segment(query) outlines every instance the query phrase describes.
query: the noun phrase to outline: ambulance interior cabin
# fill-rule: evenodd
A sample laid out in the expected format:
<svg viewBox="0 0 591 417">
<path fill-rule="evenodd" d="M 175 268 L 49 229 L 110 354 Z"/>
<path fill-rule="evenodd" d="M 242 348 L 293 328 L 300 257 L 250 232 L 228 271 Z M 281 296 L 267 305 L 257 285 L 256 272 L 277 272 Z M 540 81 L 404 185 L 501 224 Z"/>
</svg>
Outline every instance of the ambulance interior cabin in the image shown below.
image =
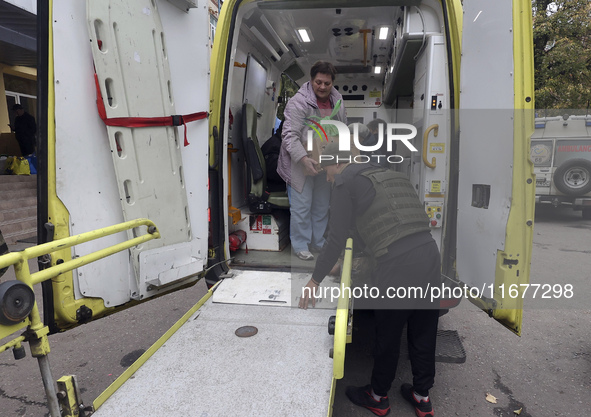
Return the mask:
<svg viewBox="0 0 591 417">
<path fill-rule="evenodd" d="M 270 138 L 276 125 L 277 110 L 282 100 L 282 79 L 288 78 L 299 87 L 310 80 L 310 69 L 317 60 L 330 61 L 338 71 L 333 85 L 343 96 L 349 123 L 367 123 L 378 118 L 390 123 L 406 123 L 414 125 L 419 133 L 411 142 L 419 151 L 412 153 L 399 141 L 396 153 L 404 157 L 403 163 L 392 164 L 393 169 L 406 173 L 412 182 L 431 219 L 432 234 L 440 246 L 444 240 L 449 150 L 450 77 L 444 12 L 441 2 L 434 0 L 369 1 L 361 2 L 301 1 L 253 1 L 239 7 L 232 35 L 226 102 L 226 122 L 223 132 L 227 144 L 228 198 L 226 232 L 231 235 L 227 247 L 242 248 L 229 254 L 237 267 L 291 266 L 313 267 L 314 262 L 301 261 L 291 254 L 289 242 L 289 204 L 285 190 L 269 190 L 270 212 L 253 210 L 248 194 L 261 194 L 263 187 L 254 185 L 252 144 L 248 143 L 251 138 L 259 148 Z M 240 230 L 246 232 L 246 243 L 241 235 L 232 233 Z M 333 7 L 348 3 L 359 7 Z"/>
</svg>

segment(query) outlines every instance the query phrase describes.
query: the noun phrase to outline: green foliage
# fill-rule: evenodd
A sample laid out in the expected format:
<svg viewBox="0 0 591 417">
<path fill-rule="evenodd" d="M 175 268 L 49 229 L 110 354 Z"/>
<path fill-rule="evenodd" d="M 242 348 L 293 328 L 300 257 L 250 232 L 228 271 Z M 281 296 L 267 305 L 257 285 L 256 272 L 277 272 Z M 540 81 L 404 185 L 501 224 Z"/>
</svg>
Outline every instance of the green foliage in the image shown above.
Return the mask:
<svg viewBox="0 0 591 417">
<path fill-rule="evenodd" d="M 299 89 L 298 85 L 286 75 L 282 73 L 281 80 L 281 86 L 279 96 L 282 97 L 280 104 L 278 106 L 277 116 L 280 120 L 284 120 L 284 111 L 287 101 L 296 94 Z"/>
<path fill-rule="evenodd" d="M 591 100 L 591 3 L 587 0 L 568 0 L 564 1 L 532 0 L 533 18 L 534 57 L 536 109 L 587 109 Z"/>
</svg>

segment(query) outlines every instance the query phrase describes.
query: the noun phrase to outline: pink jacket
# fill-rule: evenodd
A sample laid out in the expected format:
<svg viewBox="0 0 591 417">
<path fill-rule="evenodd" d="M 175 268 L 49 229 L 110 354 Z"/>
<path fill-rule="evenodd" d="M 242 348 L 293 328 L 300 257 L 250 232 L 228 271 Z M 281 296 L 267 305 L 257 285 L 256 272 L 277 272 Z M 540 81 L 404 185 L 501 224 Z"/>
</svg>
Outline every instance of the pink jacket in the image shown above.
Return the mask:
<svg viewBox="0 0 591 417">
<path fill-rule="evenodd" d="M 306 118 L 313 115 L 319 115 L 317 100 L 310 82 L 306 82 L 288 102 L 284 112 L 284 121 L 282 137 L 282 142 L 277 169 L 278 174 L 293 188 L 298 192 L 302 192 L 305 181 L 305 175 L 303 167 L 297 162 L 302 158 L 308 154 L 306 149 L 307 133 L 308 128 L 305 121 Z M 342 102 L 341 106 L 337 114 L 336 119 L 347 124 L 346 111 Z M 332 88 L 330 98 L 332 108 L 342 96 L 339 92 Z"/>
</svg>

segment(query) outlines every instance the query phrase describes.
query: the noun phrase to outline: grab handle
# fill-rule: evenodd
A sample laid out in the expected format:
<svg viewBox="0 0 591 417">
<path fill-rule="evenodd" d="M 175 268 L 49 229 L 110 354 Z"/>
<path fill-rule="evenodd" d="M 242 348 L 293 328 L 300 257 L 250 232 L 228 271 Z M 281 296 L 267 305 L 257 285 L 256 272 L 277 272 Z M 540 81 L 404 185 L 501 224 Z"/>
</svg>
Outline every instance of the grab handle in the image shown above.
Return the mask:
<svg viewBox="0 0 591 417">
<path fill-rule="evenodd" d="M 429 127 L 425 132 L 423 136 L 423 148 L 422 157 L 424 164 L 430 168 L 434 169 L 436 166 L 436 159 L 437 158 L 433 157 L 431 162 L 427 161 L 428 141 L 428 137 L 430 132 L 434 129 L 434 137 L 438 137 L 438 133 L 439 125 L 435 124 Z"/>
</svg>

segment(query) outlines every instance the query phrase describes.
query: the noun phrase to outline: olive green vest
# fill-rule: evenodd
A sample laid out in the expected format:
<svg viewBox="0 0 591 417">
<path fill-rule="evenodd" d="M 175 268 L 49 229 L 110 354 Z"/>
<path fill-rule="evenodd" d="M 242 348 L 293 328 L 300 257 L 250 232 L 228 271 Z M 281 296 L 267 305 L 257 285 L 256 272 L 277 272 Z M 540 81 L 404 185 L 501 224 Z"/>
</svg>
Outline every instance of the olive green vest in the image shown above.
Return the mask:
<svg viewBox="0 0 591 417">
<path fill-rule="evenodd" d="M 377 258 L 387 253 L 387 249 L 390 244 L 408 235 L 430 230 L 428 217 L 412 185 L 405 175 L 394 171 L 378 168 L 366 170 L 360 173 L 371 180 L 376 193 L 374 200 L 368 209 L 357 219 L 356 224 L 358 232 L 370 253 Z"/>
</svg>

